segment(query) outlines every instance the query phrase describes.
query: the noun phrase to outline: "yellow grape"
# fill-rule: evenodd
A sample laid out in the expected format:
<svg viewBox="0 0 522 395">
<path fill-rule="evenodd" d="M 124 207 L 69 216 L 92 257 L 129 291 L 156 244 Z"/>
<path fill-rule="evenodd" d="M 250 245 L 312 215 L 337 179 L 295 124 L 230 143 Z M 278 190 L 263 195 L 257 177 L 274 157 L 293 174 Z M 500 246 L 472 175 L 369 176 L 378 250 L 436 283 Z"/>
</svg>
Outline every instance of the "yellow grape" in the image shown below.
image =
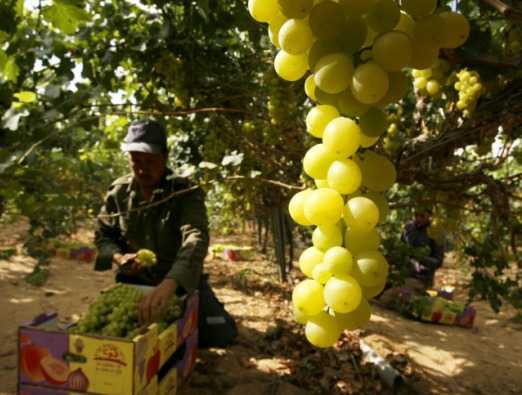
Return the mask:
<svg viewBox="0 0 522 395">
<path fill-rule="evenodd" d="M 401 0 L 400 4 L 402 9 L 410 15 L 414 17 L 419 19 L 427 16 L 433 13 L 437 6 L 437 0 Z"/>
<path fill-rule="evenodd" d="M 444 48 L 456 48 L 464 44 L 468 39 L 470 31 L 470 26 L 468 20 L 461 14 L 454 12 L 447 11 L 439 14 L 440 17 L 444 25 L 441 32 L 442 38 L 441 46 Z"/>
<path fill-rule="evenodd" d="M 359 282 L 349 275 L 343 274 L 336 277 L 331 277 L 326 283 L 324 287 L 324 302 L 336 312 L 341 313 L 347 313 L 356 309 L 360 303 L 362 298 L 362 291 Z"/>
<path fill-rule="evenodd" d="M 287 20 L 286 16 L 285 18 L 281 13 L 278 13 L 271 21 L 268 27 L 269 38 L 272 43 L 276 48 L 280 48 L 279 37 L 279 32 L 282 26 Z"/>
<path fill-rule="evenodd" d="M 415 22 L 412 18 L 412 17 L 403 11 L 401 11 L 399 22 L 395 28 L 396 31 L 400 31 L 406 33 L 413 41 L 414 37 Z"/>
<path fill-rule="evenodd" d="M 414 78 L 419 78 L 423 77 L 427 79 L 431 77 L 433 73 L 433 72 L 432 68 L 428 68 L 423 70 L 414 69 L 412 72 L 412 76 L 414 76 Z"/>
<path fill-rule="evenodd" d="M 332 152 L 333 152 L 336 158 L 345 158 L 354 154 L 360 146 L 360 136 L 361 132 L 359 126 L 351 119 L 344 117 L 338 117 L 329 122 L 323 133 L 323 143 L 326 148 Z M 324 177 L 315 177 L 318 178 L 326 178 Z"/>
<path fill-rule="evenodd" d="M 379 139 L 379 137 L 369 137 L 364 134 L 361 133 L 361 143 L 360 141 L 361 147 L 366 148 L 370 147 L 376 143 Z"/>
<path fill-rule="evenodd" d="M 356 260 L 358 275 L 359 273 L 358 279 L 363 286 L 370 287 L 374 287 L 380 285 L 385 281 L 388 274 L 389 266 L 383 255 L 377 251 L 367 251 L 358 254 Z"/>
<path fill-rule="evenodd" d="M 319 39 L 324 40 L 333 40 L 341 35 L 345 26 L 346 22 L 342 7 L 338 3 L 327 0 L 315 5 L 310 13 L 309 22 L 314 35 Z"/>
<path fill-rule="evenodd" d="M 435 80 L 429 80 L 426 85 L 426 90 L 430 95 L 434 96 L 438 94 L 440 90 L 440 84 Z"/>
<path fill-rule="evenodd" d="M 425 69 L 430 67 L 437 61 L 439 54 L 439 46 L 431 46 L 426 43 L 419 40 L 412 40 L 412 57 L 410 63 L 410 67 L 418 69 Z"/>
<path fill-rule="evenodd" d="M 296 18 L 301 19 L 306 17 L 310 12 L 313 6 L 313 0 L 278 0 L 279 6 L 280 11 L 288 18 Z"/>
<path fill-rule="evenodd" d="M 367 112 L 370 107 L 369 104 L 362 103 L 356 99 L 354 97 L 350 89 L 346 89 L 345 91 L 340 94 L 338 100 L 338 104 L 339 112 L 343 115 L 350 117 L 359 117 L 363 115 Z"/>
<path fill-rule="evenodd" d="M 306 95 L 312 100 L 317 102 L 317 98 L 315 93 L 316 87 L 314 80 L 314 76 L 311 74 L 306 78 L 304 88 Z"/>
<path fill-rule="evenodd" d="M 279 42 L 281 49 L 290 54 L 296 55 L 301 54 L 309 50 L 313 43 L 313 34 L 307 22 L 299 19 L 288 19 L 281 27 L 279 33 Z"/>
<path fill-rule="evenodd" d="M 403 72 L 393 72 L 388 74 L 389 84 L 389 88 L 386 94 L 377 104 L 377 106 L 382 108 L 389 104 L 396 102 L 405 96 L 407 92 L 409 84 L 408 83 L 408 79 Z"/>
<path fill-rule="evenodd" d="M 375 107 L 371 107 L 364 115 L 360 117 L 359 126 L 362 133 L 368 137 L 380 137 L 386 131 L 388 124 L 387 117 L 385 113 L 380 109 Z"/>
<path fill-rule="evenodd" d="M 377 0 L 339 0 L 339 2 L 344 9 L 346 15 L 356 15 L 360 16 L 366 14 L 370 9 L 373 4 Z"/>
<path fill-rule="evenodd" d="M 344 246 L 355 256 L 363 252 L 368 251 L 375 250 L 380 246 L 381 239 L 378 233 L 375 228 L 365 231 L 363 231 L 357 228 L 352 228 L 348 227 L 345 233 Z"/>
<path fill-rule="evenodd" d="M 338 104 L 339 98 L 342 94 L 343 93 L 335 94 L 330 94 L 323 91 L 318 87 L 316 87 L 316 95 L 318 103 L 325 105 L 330 105 L 338 108 Z"/>
<path fill-rule="evenodd" d="M 326 251 L 333 247 L 342 245 L 342 232 L 339 226 L 334 224 L 330 224 L 328 225 L 323 225 L 319 226 L 314 230 L 312 234 L 312 238 L 313 246 L 321 250 L 322 251 Z"/>
<path fill-rule="evenodd" d="M 353 75 L 353 64 L 351 59 L 347 56 L 341 53 L 337 53 L 335 54 L 330 54 L 325 56 L 318 61 L 315 67 L 314 81 L 317 87 L 326 93 L 335 94 L 340 93 L 349 87 L 351 79 Z"/>
<path fill-rule="evenodd" d="M 419 77 L 414 80 L 414 87 L 418 90 L 422 90 L 426 88 L 427 83 L 427 79 L 423 77 Z"/>
<path fill-rule="evenodd" d="M 312 278 L 318 282 L 322 285 L 324 285 L 332 276 L 332 274 L 330 270 L 330 267 L 324 263 L 320 263 L 314 267 L 312 275 Z"/>
<path fill-rule="evenodd" d="M 336 313 L 334 317 L 342 330 L 347 330 L 352 331 L 357 329 L 361 329 L 367 325 L 370 320 L 371 316 L 371 308 L 367 300 L 363 297 L 359 305 L 356 309 L 351 312 L 347 313 Z"/>
<path fill-rule="evenodd" d="M 325 179 L 315 179 L 314 182 L 318 189 L 319 188 L 329 188 L 329 185 L 327 180 Z"/>
<path fill-rule="evenodd" d="M 308 341 L 313 345 L 320 348 L 325 348 L 333 346 L 339 338 L 342 330 L 339 328 L 335 319 L 324 311 L 315 316 L 310 318 L 305 327 L 305 335 Z"/>
<path fill-rule="evenodd" d="M 278 0 L 248 0 L 248 9 L 250 14 L 256 21 L 269 23 L 276 18 L 279 12 L 278 5 Z"/>
<path fill-rule="evenodd" d="M 340 246 L 336 246 L 327 250 L 324 255 L 323 259 L 323 263 L 329 267 L 329 271 L 335 276 L 339 276 L 344 274 L 348 274 L 352 271 L 353 259 L 352 254 L 347 249 Z"/>
<path fill-rule="evenodd" d="M 303 167 L 306 174 L 313 178 L 322 179 L 326 179 L 328 169 L 333 161 L 335 160 L 335 153 L 323 144 L 317 144 L 310 148 L 306 153 L 303 159 Z"/>
<path fill-rule="evenodd" d="M 289 203 L 289 213 L 292 219 L 297 223 L 304 226 L 312 225 L 312 223 L 307 220 L 304 214 L 304 203 L 306 199 L 312 191 L 309 189 L 296 193 L 291 199 Z"/>
<path fill-rule="evenodd" d="M 442 18 L 438 15 L 430 15 L 418 21 L 415 23 L 414 34 L 414 40 L 422 43 L 431 47 L 435 47 L 439 48 L 441 46 L 443 34 L 441 31 L 441 27 L 443 26 L 443 22 Z"/>
<path fill-rule="evenodd" d="M 298 261 L 299 267 L 303 273 L 308 277 L 312 277 L 313 270 L 316 265 L 322 262 L 324 256 L 324 252 L 316 247 L 312 246 L 303 251 L 300 256 Z"/>
<path fill-rule="evenodd" d="M 293 315 L 294 320 L 299 323 L 304 325 L 305 324 L 306 324 L 310 317 L 302 312 L 301 310 L 294 305 L 292 305 Z"/>
<path fill-rule="evenodd" d="M 395 183 L 397 175 L 395 168 L 389 159 L 372 151 L 365 151 L 364 153 L 354 159 L 358 164 L 362 173 L 362 184 L 373 192 L 383 192 L 389 189 Z"/>
<path fill-rule="evenodd" d="M 356 16 L 350 16 L 347 20 L 341 38 L 342 47 L 345 53 L 349 54 L 353 54 L 361 48 L 365 42 L 368 34 L 368 28 L 366 23 L 362 17 Z"/>
<path fill-rule="evenodd" d="M 379 223 L 383 223 L 386 219 L 388 215 L 389 209 L 388 203 L 383 193 L 376 192 L 370 191 L 368 191 L 361 195 L 370 199 L 376 204 L 379 209 Z"/>
<path fill-rule="evenodd" d="M 379 102 L 386 94 L 389 88 L 389 81 L 387 73 L 377 64 L 374 62 L 370 61 L 360 65 L 355 69 L 352 80 L 352 92 L 355 98 L 359 101 L 366 104 L 371 104 Z"/>
<path fill-rule="evenodd" d="M 398 23 L 400 18 L 400 9 L 394 0 L 376 0 L 372 5 L 365 17 L 368 25 L 374 32 L 384 32 L 392 30 Z"/>
<path fill-rule="evenodd" d="M 323 188 L 312 191 L 305 201 L 304 211 L 306 218 L 315 225 L 332 225 L 338 222 L 343 213 L 343 204 L 344 204 L 342 196 L 336 191 L 330 188 Z"/>
<path fill-rule="evenodd" d="M 333 162 L 330 166 L 327 175 L 327 180 L 329 187 L 335 189 L 341 194 L 350 194 L 356 191 L 361 186 L 362 178 L 361 172 L 357 164 L 352 159 L 340 159 Z"/>
<path fill-rule="evenodd" d="M 410 63 L 412 56 L 412 45 L 409 36 L 405 33 L 397 31 L 390 31 L 379 36 L 375 39 L 372 50 L 373 60 L 381 66 L 385 71 L 399 71 Z"/>
<path fill-rule="evenodd" d="M 338 117 L 339 113 L 335 107 L 330 105 L 319 105 L 312 108 L 307 115 L 306 120 L 307 131 L 313 136 L 318 138 L 322 138 L 325 129 L 329 122 Z"/>
<path fill-rule="evenodd" d="M 322 58 L 327 55 L 339 52 L 343 50 L 341 43 L 337 40 L 316 40 L 313 44 L 308 54 L 308 65 L 310 70 L 315 70 L 317 62 Z"/>
<path fill-rule="evenodd" d="M 379 218 L 379 209 L 373 201 L 364 197 L 360 196 L 349 199 L 346 204 L 344 212 L 344 219 L 348 226 L 361 231 L 369 231 L 377 225 Z"/>
<path fill-rule="evenodd" d="M 381 293 L 385 288 L 386 284 L 386 279 L 379 284 L 371 287 L 361 286 L 364 298 L 370 299 L 373 298 Z"/>
<path fill-rule="evenodd" d="M 289 81 L 296 81 L 303 77 L 306 72 L 308 67 L 306 54 L 293 55 L 281 50 L 276 56 L 274 62 L 274 67 L 277 74 L 283 79 Z"/>
<path fill-rule="evenodd" d="M 325 306 L 323 292 L 323 288 L 316 280 L 306 279 L 295 286 L 292 295 L 292 300 L 295 307 L 305 315 L 312 316 L 319 314 Z"/>
</svg>

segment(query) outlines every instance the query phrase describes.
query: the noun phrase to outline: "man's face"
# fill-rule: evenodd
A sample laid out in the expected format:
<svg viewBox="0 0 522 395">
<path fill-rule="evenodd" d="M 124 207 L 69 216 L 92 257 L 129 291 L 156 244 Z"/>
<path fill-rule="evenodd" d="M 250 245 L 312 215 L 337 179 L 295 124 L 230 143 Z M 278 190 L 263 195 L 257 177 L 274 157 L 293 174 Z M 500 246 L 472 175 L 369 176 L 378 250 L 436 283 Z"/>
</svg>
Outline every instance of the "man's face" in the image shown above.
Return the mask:
<svg viewBox="0 0 522 395">
<path fill-rule="evenodd" d="M 129 159 L 129 165 L 134 174 L 135 177 L 140 185 L 144 187 L 155 187 L 161 180 L 165 171 L 166 161 L 167 154 L 162 153 L 158 154 L 154 154 L 139 152 L 130 152 Z"/>
</svg>

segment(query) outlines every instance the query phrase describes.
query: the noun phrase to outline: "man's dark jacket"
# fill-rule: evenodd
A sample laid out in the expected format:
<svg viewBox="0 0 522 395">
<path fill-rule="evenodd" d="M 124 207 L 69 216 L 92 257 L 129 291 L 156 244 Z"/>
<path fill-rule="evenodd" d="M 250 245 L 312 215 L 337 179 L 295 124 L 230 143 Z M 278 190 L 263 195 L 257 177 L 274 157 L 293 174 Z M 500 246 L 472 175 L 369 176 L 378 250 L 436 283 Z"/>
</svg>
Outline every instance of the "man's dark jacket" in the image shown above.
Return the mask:
<svg viewBox="0 0 522 395">
<path fill-rule="evenodd" d="M 174 176 L 169 169 L 162 181 L 153 194 L 152 201 L 146 202 L 138 184 L 132 175 L 122 177 L 113 182 L 107 194 L 102 208 L 97 220 L 95 235 L 95 242 L 98 249 L 98 255 L 95 265 L 95 270 L 109 270 L 112 265 L 112 257 L 115 252 L 131 253 L 143 248 L 155 251 L 159 262 L 151 268 L 144 268 L 133 278 L 133 282 L 149 285 L 156 285 L 165 278 L 172 278 L 186 291 L 190 293 L 198 287 L 204 259 L 207 253 L 209 240 L 207 215 L 204 200 L 204 193 L 200 188 L 192 187 L 186 179 Z"/>
</svg>

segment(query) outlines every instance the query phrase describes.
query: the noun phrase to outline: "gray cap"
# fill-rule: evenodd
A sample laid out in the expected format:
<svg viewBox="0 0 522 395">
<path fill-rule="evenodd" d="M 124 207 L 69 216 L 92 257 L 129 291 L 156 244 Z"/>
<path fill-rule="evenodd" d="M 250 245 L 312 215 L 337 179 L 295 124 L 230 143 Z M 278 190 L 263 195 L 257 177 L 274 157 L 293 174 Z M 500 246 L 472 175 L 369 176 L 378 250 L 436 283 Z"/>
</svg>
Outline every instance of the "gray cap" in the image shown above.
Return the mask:
<svg viewBox="0 0 522 395">
<path fill-rule="evenodd" d="M 167 140 L 165 127 L 157 121 L 149 119 L 132 122 L 129 126 L 127 134 L 121 146 L 122 151 L 127 152 L 140 152 L 157 154 L 158 153 L 167 153 Z"/>
</svg>

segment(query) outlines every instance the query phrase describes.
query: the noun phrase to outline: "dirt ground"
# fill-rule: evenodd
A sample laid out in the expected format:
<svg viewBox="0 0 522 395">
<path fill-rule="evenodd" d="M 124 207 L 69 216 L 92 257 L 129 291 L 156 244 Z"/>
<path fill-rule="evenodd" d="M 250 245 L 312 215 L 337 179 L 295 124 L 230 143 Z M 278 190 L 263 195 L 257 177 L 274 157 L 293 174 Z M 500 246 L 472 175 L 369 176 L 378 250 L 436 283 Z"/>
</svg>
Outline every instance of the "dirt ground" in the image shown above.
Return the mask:
<svg viewBox="0 0 522 395">
<path fill-rule="evenodd" d="M 274 266 L 265 262 L 258 256 L 251 262 L 230 262 L 216 257 L 207 259 L 206 268 L 216 293 L 237 321 L 240 334 L 237 344 L 227 349 L 213 349 L 202 351 L 190 383 L 180 392 L 184 395 L 227 394 L 232 395 L 331 393 L 386 393 L 385 389 L 378 391 L 355 385 L 353 371 L 348 358 L 331 352 L 303 356 L 301 349 L 306 347 L 298 333 L 293 337 L 284 333 L 289 326 L 288 300 L 291 288 L 277 286 Z M 475 303 L 478 312 L 474 330 L 421 323 L 404 319 L 395 313 L 375 306 L 370 325 L 361 334 L 362 338 L 384 356 L 400 355 L 407 358 L 411 373 L 408 380 L 415 393 L 423 394 L 522 394 L 522 327 L 511 322 L 514 311 L 507 309 L 498 315 L 483 303 Z M 57 310 L 65 320 L 83 311 L 99 291 L 112 283 L 112 276 L 108 273 L 95 273 L 89 264 L 57 258 L 53 258 L 50 278 L 45 286 L 38 288 L 25 284 L 23 277 L 31 271 L 35 262 L 21 253 L 5 261 L 0 260 L 0 297 L 4 302 L 1 309 L 0 332 L 0 394 L 13 394 L 16 390 L 17 357 L 16 352 L 16 328 L 42 311 Z M 24 230 L 23 224 L 0 230 L 0 249 L 9 246 L 21 246 Z M 460 274 L 455 268 L 445 268 L 439 273 L 438 282 L 459 286 Z M 321 377 L 318 387 L 308 388 L 306 375 Z M 90 234 L 83 234 L 80 238 L 88 243 Z M 366 377 L 354 366 L 360 378 Z M 337 389 L 328 388 L 334 382 Z"/>
</svg>

